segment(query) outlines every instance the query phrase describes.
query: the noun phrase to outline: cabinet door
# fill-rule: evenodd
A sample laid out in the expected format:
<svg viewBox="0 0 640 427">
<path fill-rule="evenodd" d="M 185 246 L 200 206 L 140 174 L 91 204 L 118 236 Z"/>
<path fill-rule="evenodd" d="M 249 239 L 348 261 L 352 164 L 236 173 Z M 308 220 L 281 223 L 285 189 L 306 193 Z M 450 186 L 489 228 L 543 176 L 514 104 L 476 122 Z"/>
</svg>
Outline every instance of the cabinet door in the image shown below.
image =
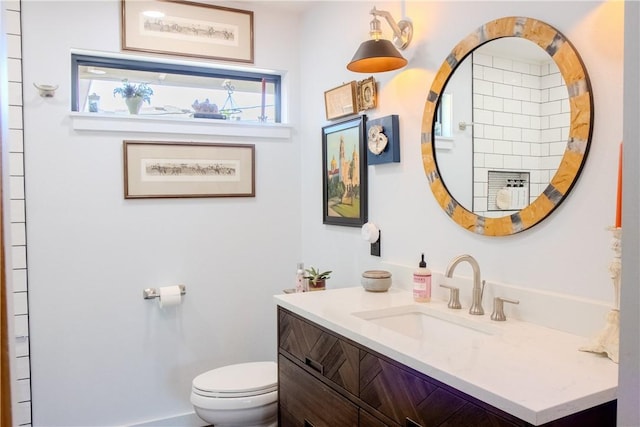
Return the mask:
<svg viewBox="0 0 640 427">
<path fill-rule="evenodd" d="M 399 367 L 364 351 L 360 364 L 361 380 L 360 399 L 401 425 L 409 427 L 433 427 L 437 426 L 460 427 L 498 427 L 505 426 L 514 427 L 512 423 L 472 403 L 429 380 Z"/>
<path fill-rule="evenodd" d="M 360 409 L 360 414 L 359 427 L 396 427 L 395 423 L 394 425 L 387 424 L 380 420 L 375 417 L 364 410 Z"/>
<path fill-rule="evenodd" d="M 314 370 L 356 396 L 359 389 L 359 350 L 355 346 L 315 325 L 280 309 L 279 314 L 279 347 Z"/>
<path fill-rule="evenodd" d="M 340 427 L 358 426 L 358 408 L 354 405 L 285 357 L 280 354 L 279 359 L 279 423 L 280 427 Z"/>
</svg>

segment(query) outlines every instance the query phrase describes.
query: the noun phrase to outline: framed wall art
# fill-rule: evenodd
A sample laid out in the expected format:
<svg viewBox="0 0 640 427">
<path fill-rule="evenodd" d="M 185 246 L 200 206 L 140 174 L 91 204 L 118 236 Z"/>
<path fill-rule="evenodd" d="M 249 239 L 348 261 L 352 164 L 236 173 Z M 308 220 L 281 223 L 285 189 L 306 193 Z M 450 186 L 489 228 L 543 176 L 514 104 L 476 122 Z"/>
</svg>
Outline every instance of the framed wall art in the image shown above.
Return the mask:
<svg viewBox="0 0 640 427">
<path fill-rule="evenodd" d="M 367 206 L 368 202 L 367 183 L 367 156 L 365 142 L 365 132 L 366 116 L 363 115 L 349 120 L 323 127 L 322 132 L 323 218 L 324 224 L 360 227 L 367 222 Z"/>
<path fill-rule="evenodd" d="M 358 101 L 358 111 L 362 111 L 370 109 L 376 108 L 377 104 L 377 92 L 376 83 L 373 76 L 366 79 L 362 80 L 357 83 Z"/>
<path fill-rule="evenodd" d="M 325 102 L 326 120 L 332 120 L 354 114 L 358 112 L 357 89 L 357 83 L 353 81 L 324 92 Z"/>
<path fill-rule="evenodd" d="M 131 141 L 123 141 L 124 161 L 124 199 L 147 198 L 227 197 L 255 197 L 255 146 L 251 144 L 219 144 Z"/>
<path fill-rule="evenodd" d="M 373 165 L 387 163 L 400 162 L 399 115 L 391 115 L 385 117 L 369 120 L 366 125 L 367 129 L 367 147 L 368 149 L 367 158 L 368 165 Z"/>
<path fill-rule="evenodd" d="M 187 1 L 167 0 L 148 0 L 144 1 L 128 0 L 121 0 L 121 41 L 123 50 L 137 51 L 249 63 L 254 63 L 253 12 L 249 11 Z"/>
</svg>

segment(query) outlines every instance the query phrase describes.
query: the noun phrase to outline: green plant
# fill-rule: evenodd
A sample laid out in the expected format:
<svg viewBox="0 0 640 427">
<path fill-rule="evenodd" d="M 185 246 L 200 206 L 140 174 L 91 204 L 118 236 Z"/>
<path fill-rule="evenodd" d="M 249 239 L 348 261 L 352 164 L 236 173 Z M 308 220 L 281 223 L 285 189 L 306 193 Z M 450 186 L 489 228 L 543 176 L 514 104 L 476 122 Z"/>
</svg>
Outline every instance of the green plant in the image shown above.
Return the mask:
<svg viewBox="0 0 640 427">
<path fill-rule="evenodd" d="M 145 102 L 150 103 L 150 96 L 154 93 L 152 88 L 146 83 L 135 84 L 129 83 L 128 79 L 124 79 L 122 82 L 122 86 L 114 89 L 113 94 L 114 96 L 119 95 L 123 98 L 141 97 Z"/>
<path fill-rule="evenodd" d="M 313 267 L 309 267 L 311 268 L 305 269 L 306 274 L 303 278 L 307 279 L 315 285 L 318 281 L 323 280 L 329 279 L 332 272 L 333 271 L 329 271 L 321 272 Z"/>
</svg>

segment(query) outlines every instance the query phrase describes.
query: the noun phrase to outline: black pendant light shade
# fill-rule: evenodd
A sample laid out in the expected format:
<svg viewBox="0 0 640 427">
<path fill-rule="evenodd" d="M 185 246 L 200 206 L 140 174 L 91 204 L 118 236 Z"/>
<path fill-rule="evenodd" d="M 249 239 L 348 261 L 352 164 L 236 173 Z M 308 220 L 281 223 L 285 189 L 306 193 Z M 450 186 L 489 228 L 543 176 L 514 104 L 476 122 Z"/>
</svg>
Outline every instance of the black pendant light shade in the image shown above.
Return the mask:
<svg viewBox="0 0 640 427">
<path fill-rule="evenodd" d="M 372 39 L 362 43 L 354 55 L 351 61 L 347 66 L 348 70 L 356 72 L 367 73 L 385 72 L 398 69 L 404 67 L 407 63 L 407 61 L 389 40 L 383 39 L 374 40 Z"/>
</svg>

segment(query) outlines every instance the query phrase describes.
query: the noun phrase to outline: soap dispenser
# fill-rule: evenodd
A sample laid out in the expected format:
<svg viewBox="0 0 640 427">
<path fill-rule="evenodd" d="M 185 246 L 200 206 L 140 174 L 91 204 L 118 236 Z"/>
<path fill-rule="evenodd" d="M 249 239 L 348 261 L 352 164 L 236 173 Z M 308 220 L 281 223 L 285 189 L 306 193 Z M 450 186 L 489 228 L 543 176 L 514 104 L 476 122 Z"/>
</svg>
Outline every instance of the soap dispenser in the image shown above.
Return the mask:
<svg viewBox="0 0 640 427">
<path fill-rule="evenodd" d="M 428 269 L 424 257 L 423 253 L 418 267 L 413 274 L 413 297 L 415 302 L 430 302 L 431 296 L 431 271 Z"/>
</svg>

